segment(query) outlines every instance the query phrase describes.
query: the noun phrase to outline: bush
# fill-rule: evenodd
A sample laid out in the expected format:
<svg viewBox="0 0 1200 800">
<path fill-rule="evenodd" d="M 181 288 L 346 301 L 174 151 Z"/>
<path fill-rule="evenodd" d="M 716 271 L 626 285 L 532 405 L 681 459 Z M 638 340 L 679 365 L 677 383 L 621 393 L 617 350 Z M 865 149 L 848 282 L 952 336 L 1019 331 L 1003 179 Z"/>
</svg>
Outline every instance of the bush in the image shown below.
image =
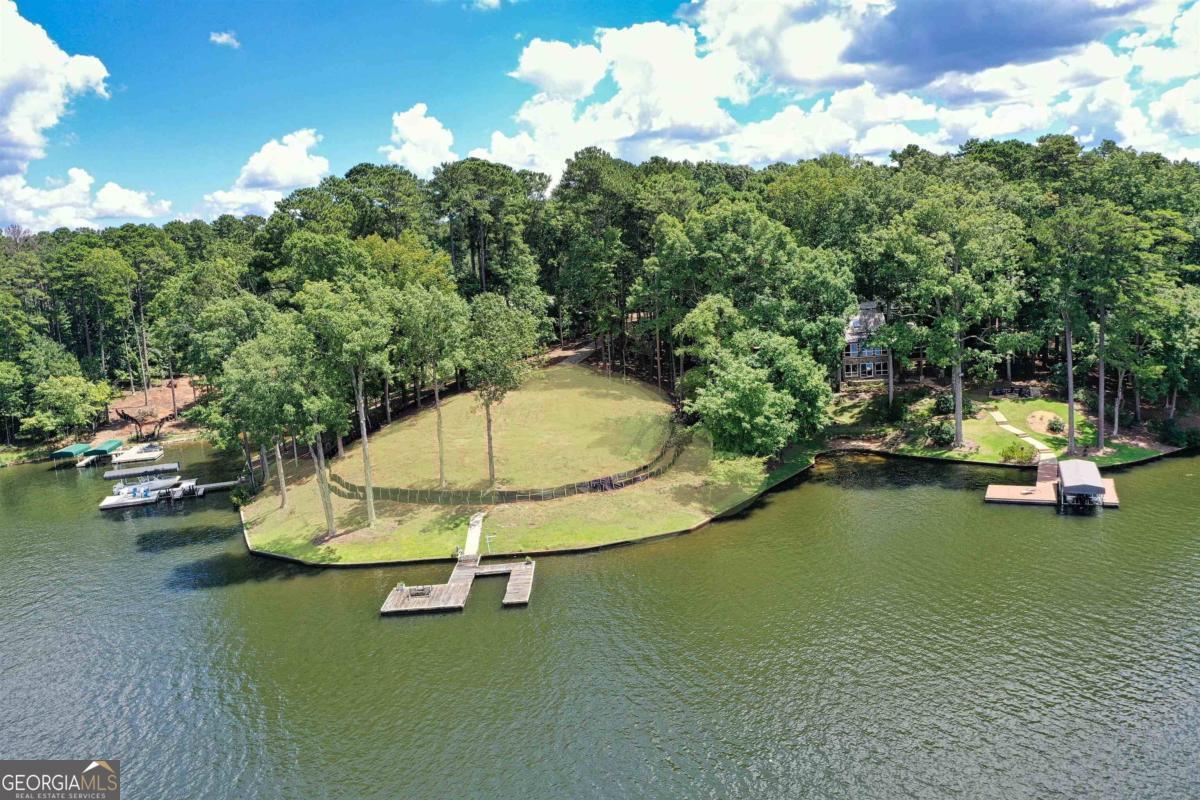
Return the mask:
<svg viewBox="0 0 1200 800">
<path fill-rule="evenodd" d="M 1000 453 L 1000 460 L 1006 463 L 1028 463 L 1032 461 L 1036 451 L 1033 447 L 1019 440 L 1014 440 L 1003 448 Z"/>
<path fill-rule="evenodd" d="M 927 437 L 934 446 L 943 447 L 947 447 L 953 444 L 954 438 L 954 428 L 953 424 L 947 421 L 939 421 L 931 424 L 927 430 Z"/>
<path fill-rule="evenodd" d="M 1062 433 L 1065 429 L 1065 425 L 1062 419 L 1056 416 L 1047 421 L 1047 430 L 1051 433 L 1057 434 Z"/>
<path fill-rule="evenodd" d="M 1175 419 L 1166 419 L 1151 425 L 1163 442 L 1173 447 L 1187 448 L 1200 446 L 1200 428 L 1182 428 Z"/>
<path fill-rule="evenodd" d="M 952 393 L 942 393 L 937 396 L 934 403 L 934 411 L 935 415 L 949 415 L 954 413 L 954 398 Z M 964 417 L 973 416 L 976 410 L 976 404 L 969 398 L 964 396 L 963 401 L 963 413 Z"/>
</svg>

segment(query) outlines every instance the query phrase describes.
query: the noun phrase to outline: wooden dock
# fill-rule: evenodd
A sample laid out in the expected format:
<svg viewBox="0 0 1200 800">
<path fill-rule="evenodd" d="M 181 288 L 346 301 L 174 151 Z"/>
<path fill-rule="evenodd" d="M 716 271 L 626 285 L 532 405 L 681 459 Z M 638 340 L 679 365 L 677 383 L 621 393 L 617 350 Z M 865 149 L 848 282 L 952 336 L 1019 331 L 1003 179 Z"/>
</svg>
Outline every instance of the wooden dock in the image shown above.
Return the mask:
<svg viewBox="0 0 1200 800">
<path fill-rule="evenodd" d="M 457 562 L 446 584 L 407 586 L 401 583 L 391 591 L 380 609 L 381 615 L 458 611 L 464 608 L 476 577 L 508 575 L 508 582 L 502 604 L 506 606 L 528 605 L 531 592 L 536 562 L 529 561 L 480 564 L 479 555 L 464 555 Z"/>
<path fill-rule="evenodd" d="M 986 488 L 985 502 L 1025 505 L 1040 505 L 1057 506 L 1059 502 L 1058 491 L 1058 476 L 1057 459 L 1053 456 L 1044 456 L 1038 461 L 1036 483 L 1032 486 L 991 484 Z M 1104 508 L 1119 508 L 1119 500 L 1115 486 L 1115 481 L 1111 478 L 1102 478 L 1105 489 L 1101 504 Z"/>
<path fill-rule="evenodd" d="M 103 478 L 111 480 L 118 480 L 131 477 L 137 477 L 154 474 L 170 472 L 178 472 L 180 468 L 180 464 L 176 462 L 165 463 L 142 467 L 110 470 L 103 473 Z"/>
</svg>

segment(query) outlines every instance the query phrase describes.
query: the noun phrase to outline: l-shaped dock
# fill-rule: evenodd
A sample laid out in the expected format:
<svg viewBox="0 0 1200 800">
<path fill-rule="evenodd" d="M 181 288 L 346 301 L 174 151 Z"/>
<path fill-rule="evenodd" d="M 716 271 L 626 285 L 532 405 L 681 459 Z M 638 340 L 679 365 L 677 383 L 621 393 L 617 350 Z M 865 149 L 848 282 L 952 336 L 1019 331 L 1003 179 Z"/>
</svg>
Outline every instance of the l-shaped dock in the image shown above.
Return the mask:
<svg viewBox="0 0 1200 800">
<path fill-rule="evenodd" d="M 535 564 L 531 559 L 525 561 L 481 564 L 479 555 L 471 554 L 460 556 L 446 584 L 407 586 L 401 583 L 391 591 L 380 610 L 381 615 L 458 611 L 464 608 L 476 577 L 508 575 L 508 582 L 502 604 L 506 606 L 522 606 L 528 604 L 532 588 Z"/>
<path fill-rule="evenodd" d="M 986 488 L 985 502 L 1032 505 L 1055 506 L 1059 504 L 1059 484 L 1057 459 L 1053 454 L 1041 453 L 1037 466 L 1037 477 L 1034 486 L 991 484 Z M 1114 480 L 1110 478 L 1103 478 L 1104 493 L 1099 504 L 1106 508 L 1119 508 L 1119 501 Z"/>
</svg>

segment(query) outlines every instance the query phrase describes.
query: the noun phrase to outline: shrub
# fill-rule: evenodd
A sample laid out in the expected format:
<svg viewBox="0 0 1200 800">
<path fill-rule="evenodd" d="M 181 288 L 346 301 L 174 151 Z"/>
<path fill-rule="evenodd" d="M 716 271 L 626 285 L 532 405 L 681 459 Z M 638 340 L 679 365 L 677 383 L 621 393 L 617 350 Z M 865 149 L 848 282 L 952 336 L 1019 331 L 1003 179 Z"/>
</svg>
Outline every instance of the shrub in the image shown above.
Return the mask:
<svg viewBox="0 0 1200 800">
<path fill-rule="evenodd" d="M 1156 430 L 1160 439 L 1170 446 L 1183 448 L 1200 446 L 1200 428 L 1182 428 L 1175 419 L 1167 419 L 1150 426 Z"/>
<path fill-rule="evenodd" d="M 1056 416 L 1047 421 L 1047 429 L 1049 432 L 1057 434 L 1062 433 L 1065 429 L 1065 425 L 1062 419 Z"/>
<path fill-rule="evenodd" d="M 1014 440 L 1004 447 L 1000 453 L 1000 459 L 1006 463 L 1029 463 L 1034 457 L 1036 450 L 1031 446 L 1019 440 Z"/>
<path fill-rule="evenodd" d="M 954 413 L 954 398 L 952 393 L 942 393 L 937 396 L 934 403 L 934 415 L 949 415 Z M 976 404 L 969 398 L 964 396 L 963 401 L 963 413 L 964 417 L 973 416 L 976 411 Z"/>
<path fill-rule="evenodd" d="M 947 447 L 954 443 L 954 428 L 953 424 L 947 421 L 939 421 L 931 424 L 927 430 L 927 435 L 930 441 L 934 446 L 943 447 Z"/>
</svg>

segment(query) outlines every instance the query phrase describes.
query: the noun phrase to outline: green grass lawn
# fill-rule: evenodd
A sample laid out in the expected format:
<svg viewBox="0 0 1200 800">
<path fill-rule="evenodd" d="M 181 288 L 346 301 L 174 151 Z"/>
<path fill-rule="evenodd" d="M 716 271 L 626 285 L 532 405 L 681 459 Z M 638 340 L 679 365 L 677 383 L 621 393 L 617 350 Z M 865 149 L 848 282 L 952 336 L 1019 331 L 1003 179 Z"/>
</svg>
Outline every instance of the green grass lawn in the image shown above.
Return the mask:
<svg viewBox="0 0 1200 800">
<path fill-rule="evenodd" d="M 679 531 L 698 525 L 749 500 L 757 493 L 793 476 L 812 464 L 819 447 L 808 442 L 788 449 L 765 477 L 755 485 L 723 485 L 714 481 L 710 472 L 712 443 L 702 435 L 691 438 L 674 466 L 663 475 L 617 491 L 574 496 L 553 501 L 506 504 L 489 507 L 483 530 L 492 540 L 483 546 L 483 554 L 510 554 L 559 549 L 579 549 Z M 377 503 L 377 526 L 366 529 L 362 502 L 333 497 L 340 535 L 328 540 L 323 536 L 323 515 L 310 465 L 302 461 L 298 470 L 290 465 L 289 508 L 280 510 L 276 486 L 268 487 L 243 509 L 250 544 L 257 549 L 323 564 L 341 564 L 446 558 L 464 543 L 469 516 L 484 507 L 455 507 Z"/>
<path fill-rule="evenodd" d="M 958 450 L 931 446 L 927 441 L 919 412 L 929 412 L 933 400 L 927 397 L 911 403 L 908 423 L 889 423 L 882 419 L 882 404 L 876 399 L 861 393 L 840 395 L 834 406 L 834 421 L 827 435 L 853 437 L 872 436 L 882 441 L 881 449 L 906 454 L 968 461 L 1000 463 L 1005 450 L 1021 438 L 1002 429 L 986 411 L 998 410 L 1007 418 L 1008 423 L 1051 447 L 1060 458 L 1066 454 L 1067 442 L 1066 435 L 1040 432 L 1031 425 L 1030 416 L 1038 412 L 1056 415 L 1066 421 L 1067 403 L 1047 398 L 997 399 L 977 391 L 972 396 L 978 410 L 975 415 L 966 417 L 963 422 L 964 437 L 969 443 L 967 448 Z M 1130 442 L 1109 440 L 1106 454 L 1082 456 L 1103 466 L 1127 463 L 1152 456 L 1159 451 Z M 1077 446 L 1094 448 L 1096 429 L 1094 424 L 1080 408 L 1076 414 Z M 1028 445 L 1019 445 L 1032 462 L 1033 450 Z M 952 423 L 952 416 L 940 417 Z"/>
<path fill-rule="evenodd" d="M 667 438 L 671 406 L 654 388 L 642 383 L 604 375 L 583 365 L 560 365 L 533 372 L 522 386 L 492 410 L 498 487 L 523 489 L 553 486 L 600 477 L 640 466 L 655 458 Z M 438 454 L 435 413 L 430 405 L 425 411 L 397 421 L 371 436 L 370 443 L 375 485 L 425 488 L 438 486 Z M 450 488 L 486 488 L 488 472 L 484 412 L 472 394 L 458 394 L 443 401 L 447 480 Z M 361 451 L 357 444 L 348 447 L 346 457 L 331 462 L 331 470 L 349 481 L 363 484 Z"/>
<path fill-rule="evenodd" d="M 40 459 L 47 456 L 50 451 L 45 445 L 24 446 L 14 445 L 1 445 L 0 450 L 0 466 L 5 466 L 15 462 Z"/>
</svg>

